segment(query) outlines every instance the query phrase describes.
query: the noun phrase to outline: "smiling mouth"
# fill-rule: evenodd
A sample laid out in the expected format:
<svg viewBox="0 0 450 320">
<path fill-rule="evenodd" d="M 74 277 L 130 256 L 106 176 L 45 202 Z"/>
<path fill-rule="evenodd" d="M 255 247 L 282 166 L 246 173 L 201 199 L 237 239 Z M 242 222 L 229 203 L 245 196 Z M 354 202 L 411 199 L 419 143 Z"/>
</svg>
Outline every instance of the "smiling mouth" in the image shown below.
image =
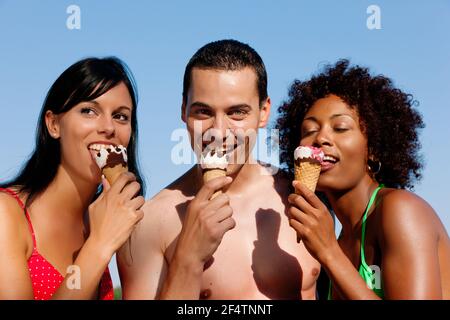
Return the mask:
<svg viewBox="0 0 450 320">
<path fill-rule="evenodd" d="M 339 162 L 339 158 L 338 160 L 336 157 L 328 155 L 325 155 L 321 164 L 322 169 L 320 170 L 323 171 L 321 172 L 326 171 L 334 167 L 337 162 Z"/>
<path fill-rule="evenodd" d="M 110 148 L 112 149 L 116 148 L 116 145 L 112 144 L 97 144 L 93 143 L 95 144 L 90 144 L 88 147 L 88 149 L 93 151 L 98 152 L 102 149 L 106 149 Z"/>
<path fill-rule="evenodd" d="M 323 159 L 324 162 L 334 163 L 333 164 L 338 162 L 339 161 L 336 157 L 328 155 L 325 155 Z"/>
<path fill-rule="evenodd" d="M 231 146 L 218 148 L 211 145 L 212 144 L 207 145 L 203 145 L 203 149 L 202 152 L 204 154 L 211 152 L 213 154 L 217 153 L 220 156 L 227 155 L 231 153 L 236 150 L 239 145 L 237 143 Z"/>
</svg>

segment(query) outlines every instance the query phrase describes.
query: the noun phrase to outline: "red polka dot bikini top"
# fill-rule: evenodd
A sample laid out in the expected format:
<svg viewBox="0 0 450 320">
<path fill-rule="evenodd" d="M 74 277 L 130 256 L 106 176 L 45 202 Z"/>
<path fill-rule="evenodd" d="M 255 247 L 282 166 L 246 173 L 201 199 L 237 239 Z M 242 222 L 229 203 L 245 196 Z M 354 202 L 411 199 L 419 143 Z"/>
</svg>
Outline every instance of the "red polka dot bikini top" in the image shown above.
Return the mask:
<svg viewBox="0 0 450 320">
<path fill-rule="evenodd" d="M 31 221 L 28 212 L 25 208 L 23 203 L 15 192 L 9 189 L 0 188 L 0 192 L 5 192 L 7 193 L 16 199 L 20 206 L 25 212 L 33 242 L 33 250 L 28 262 L 28 266 L 31 278 L 34 295 L 34 300 L 49 300 L 64 280 L 64 276 L 50 263 L 39 253 L 37 249 L 35 236 Z M 112 280 L 108 268 L 106 268 L 99 285 L 99 300 L 112 300 L 114 296 Z"/>
</svg>

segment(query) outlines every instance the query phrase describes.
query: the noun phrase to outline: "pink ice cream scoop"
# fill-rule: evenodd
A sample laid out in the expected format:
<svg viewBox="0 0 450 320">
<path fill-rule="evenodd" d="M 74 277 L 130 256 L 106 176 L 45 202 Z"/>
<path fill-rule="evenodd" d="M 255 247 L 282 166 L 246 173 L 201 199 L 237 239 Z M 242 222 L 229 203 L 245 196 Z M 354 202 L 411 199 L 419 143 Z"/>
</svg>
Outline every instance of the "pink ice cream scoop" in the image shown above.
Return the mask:
<svg viewBox="0 0 450 320">
<path fill-rule="evenodd" d="M 300 146 L 295 149 L 294 154 L 294 159 L 295 161 L 300 160 L 314 160 L 320 163 L 322 163 L 324 159 L 324 152 L 319 148 L 311 146 Z"/>
</svg>

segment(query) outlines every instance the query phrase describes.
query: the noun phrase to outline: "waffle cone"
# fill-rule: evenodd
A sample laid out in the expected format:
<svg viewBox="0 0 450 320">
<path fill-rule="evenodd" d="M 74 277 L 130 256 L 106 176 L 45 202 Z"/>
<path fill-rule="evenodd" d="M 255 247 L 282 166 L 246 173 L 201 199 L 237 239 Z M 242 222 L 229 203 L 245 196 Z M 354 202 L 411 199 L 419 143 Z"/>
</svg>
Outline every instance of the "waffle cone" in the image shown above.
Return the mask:
<svg viewBox="0 0 450 320">
<path fill-rule="evenodd" d="M 112 167 L 106 167 L 102 169 L 102 172 L 105 177 L 108 181 L 111 186 L 117 179 L 120 175 L 121 173 L 129 171 L 127 166 L 124 167 L 122 164 L 117 164 L 116 166 Z"/>
<path fill-rule="evenodd" d="M 313 162 L 307 161 L 300 161 L 299 165 L 295 164 L 294 171 L 295 169 L 295 179 L 307 187 L 314 193 L 321 170 L 321 166 L 320 163 Z"/>
<path fill-rule="evenodd" d="M 220 169 L 209 169 L 203 171 L 203 182 L 205 183 L 213 179 L 218 177 L 222 177 L 226 176 L 226 170 Z M 217 190 L 211 197 L 210 199 L 213 199 L 222 193 L 222 190 Z"/>
</svg>

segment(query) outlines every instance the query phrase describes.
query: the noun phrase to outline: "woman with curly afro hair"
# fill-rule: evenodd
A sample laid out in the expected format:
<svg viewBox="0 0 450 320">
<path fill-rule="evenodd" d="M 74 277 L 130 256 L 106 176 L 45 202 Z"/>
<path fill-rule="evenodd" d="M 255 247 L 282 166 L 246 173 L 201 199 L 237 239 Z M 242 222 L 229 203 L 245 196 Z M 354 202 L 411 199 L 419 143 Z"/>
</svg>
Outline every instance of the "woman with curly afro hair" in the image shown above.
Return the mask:
<svg viewBox="0 0 450 320">
<path fill-rule="evenodd" d="M 420 179 L 421 164 L 419 154 L 418 130 L 424 126 L 420 115 L 414 108 L 415 102 L 411 96 L 394 87 L 391 80 L 381 75 L 372 76 L 367 68 L 352 65 L 346 60 L 341 60 L 307 81 L 294 81 L 289 92 L 289 99 L 279 107 L 279 116 L 276 126 L 280 131 L 281 160 L 293 175 L 293 151 L 300 145 L 319 147 L 325 154 L 316 190 L 323 193 L 343 228 L 338 240 L 335 235 L 333 221 L 327 207 L 314 193 L 297 181 L 292 182 L 296 193 L 289 196 L 290 210 L 290 224 L 308 250 L 321 264 L 330 279 L 328 299 L 450 299 L 450 240 L 445 228 L 432 208 L 422 199 L 404 188 L 412 189 L 414 181 Z"/>
</svg>

